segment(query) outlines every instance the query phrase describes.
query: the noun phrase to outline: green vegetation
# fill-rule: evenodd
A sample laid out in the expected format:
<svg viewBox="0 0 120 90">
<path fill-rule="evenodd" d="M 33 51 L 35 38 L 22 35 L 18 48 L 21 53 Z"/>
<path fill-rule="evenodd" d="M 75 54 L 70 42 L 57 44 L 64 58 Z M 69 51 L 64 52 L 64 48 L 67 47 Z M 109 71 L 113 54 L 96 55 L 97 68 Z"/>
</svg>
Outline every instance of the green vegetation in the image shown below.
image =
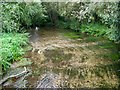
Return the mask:
<svg viewBox="0 0 120 90">
<path fill-rule="evenodd" d="M 44 7 L 43 9 L 41 3 L 5 3 L 3 4 L 2 4 L 0 8 L 1 10 L 1 16 L 0 16 L 2 19 L 2 30 L 0 31 L 4 32 L 8 32 L 6 33 L 13 32 L 24 32 L 25 27 L 26 28 L 30 28 L 30 26 L 34 26 L 32 27 L 39 26 L 41 23 L 41 21 L 44 22 L 44 18 L 46 17 L 43 13 L 45 12 Z"/>
<path fill-rule="evenodd" d="M 9 66 L 10 64 L 17 60 L 23 60 L 22 54 L 23 56 L 25 52 L 25 50 L 23 48 L 24 45 L 25 47 L 28 43 L 27 44 L 28 40 L 28 37 L 27 39 L 28 33 L 21 34 L 19 33 L 9 33 L 5 34 L 7 33 L 2 33 L 0 36 L 0 41 L 2 42 L 2 46 L 0 48 L 0 54 L 2 57 L 0 61 L 0 62 L 3 66 L 3 70 L 6 70 Z"/>
<path fill-rule="evenodd" d="M 99 24 L 95 23 L 97 24 L 91 23 L 90 24 L 84 25 L 82 25 L 81 31 L 85 33 L 88 33 L 95 36 L 107 36 L 105 35 L 109 34 L 110 30 L 109 28 L 103 25 Z"/>
<path fill-rule="evenodd" d="M 7 33 L 12 32 L 16 32 L 21 31 L 20 24 L 19 20 L 20 22 L 20 17 L 19 17 L 21 13 L 19 9 L 19 5 L 16 3 L 5 3 L 3 4 L 2 4 L 0 8 L 1 10 L 2 25 L 2 30 L 0 31 L 5 32 L 9 32 Z"/>
<path fill-rule="evenodd" d="M 107 36 L 107 38 L 114 41 L 118 41 L 120 40 L 119 33 L 120 35 L 119 24 L 119 3 L 116 2 L 112 3 L 110 2 L 106 3 L 98 2 L 94 3 L 90 2 L 82 2 L 78 3 L 66 3 L 68 4 L 63 3 L 58 6 L 61 9 L 56 12 L 60 14 L 60 16 L 61 16 L 58 21 L 58 26 L 62 27 L 63 28 L 70 29 L 74 31 L 81 32 L 86 32 L 93 35 L 98 36 L 108 35 Z M 54 9 L 58 9 L 55 6 L 54 6 Z M 55 3 L 53 3 L 54 5 L 55 5 Z"/>
<path fill-rule="evenodd" d="M 74 39 L 83 38 L 79 35 L 76 34 L 78 33 L 72 32 L 68 32 L 63 34 L 65 35 L 63 36 L 68 36 L 70 38 Z"/>
<path fill-rule="evenodd" d="M 28 3 L 22 2 L 24 3 L 3 3 L 1 6 L 0 11 L 2 12 L 0 18 L 2 18 L 2 24 L 3 22 L 2 28 L 2 32 L 24 32 L 24 29 L 27 28 L 39 26 L 52 25 L 63 28 L 71 30 L 77 32 L 83 32 L 88 33 L 95 36 L 107 36 L 110 40 L 119 41 L 119 27 L 117 30 L 118 24 L 118 8 L 119 4 L 117 3 L 93 3 L 89 2 L 89 3 L 84 2 L 76 3 L 66 3 L 68 4 L 62 3 L 39 3 Z"/>
<path fill-rule="evenodd" d="M 1 15 L 0 16 L 2 24 L 2 28 L 0 30 L 1 31 L 0 38 L 0 42 L 2 42 L 2 45 L 0 47 L 0 52 L 1 58 L 0 62 L 3 68 L 3 70 L 7 70 L 5 69 L 9 68 L 10 64 L 14 62 L 15 61 L 20 60 L 24 60 L 23 55 L 24 55 L 26 50 L 25 48 L 28 44 L 28 38 L 29 34 L 27 32 L 26 34 L 26 29 L 30 28 L 31 27 L 39 26 L 41 24 L 41 20 L 42 22 L 46 21 L 43 19 L 46 17 L 43 13 L 45 12 L 45 10 L 42 6 L 41 3 L 27 3 L 23 2 L 23 3 L 12 2 L 10 3 L 2 3 L 0 6 Z"/>
<path fill-rule="evenodd" d="M 2 45 L 0 45 L 0 52 L 1 58 L 0 62 L 2 65 L 3 70 L 7 70 L 14 61 L 23 60 L 25 60 L 24 55 L 27 49 L 28 45 L 28 39 L 29 35 L 27 31 L 31 28 L 35 29 L 35 27 L 40 27 L 40 28 L 44 26 L 50 27 L 63 28 L 67 30 L 66 32 L 64 29 L 64 35 L 69 37 L 73 39 L 77 39 L 75 45 L 74 44 L 72 48 L 72 44 L 67 42 L 63 40 L 63 44 L 67 45 L 66 46 L 64 50 L 57 49 L 57 50 L 47 50 L 43 53 L 46 58 L 45 62 L 46 61 L 50 61 L 51 60 L 53 64 L 58 65 L 58 66 L 62 64 L 62 65 L 66 64 L 67 69 L 63 72 L 67 71 L 71 77 L 75 75 L 77 75 L 78 71 L 77 70 L 79 69 L 70 68 L 69 70 L 69 66 L 76 66 L 87 61 L 87 59 L 91 59 L 92 53 L 96 56 L 98 56 L 102 58 L 109 58 L 114 61 L 114 60 L 118 61 L 119 57 L 118 51 L 112 51 L 115 47 L 112 43 L 115 42 L 119 42 L 120 40 L 119 9 L 120 3 L 112 2 L 107 3 L 97 2 L 82 2 L 76 3 L 68 2 L 66 3 L 52 2 L 47 3 L 47 2 L 34 3 L 34 2 L 29 3 L 25 2 L 21 2 L 17 3 L 18 2 L 5 3 L 5 2 L 0 5 L 0 10 L 1 14 L 0 17 L 2 25 L 0 31 L 0 42 L 2 42 Z M 86 47 L 86 52 L 83 47 L 74 49 L 74 47 L 76 47 L 78 43 L 80 43 L 85 44 L 81 42 L 86 42 L 84 43 L 88 45 L 80 45 Z M 68 45 L 65 43 L 71 44 L 69 51 L 71 51 L 71 53 L 64 53 L 64 52 Z M 110 51 L 111 50 L 111 52 L 106 54 L 100 55 L 102 54 L 95 54 L 100 52 L 98 51 L 100 50 L 104 52 L 106 50 Z M 97 62 L 96 58 L 92 58 L 92 59 L 91 63 L 87 62 L 87 63 L 95 65 Z M 42 72 L 41 67 L 39 70 L 37 66 L 34 74 L 38 75 L 42 73 L 37 72 L 37 70 Z M 86 76 L 86 75 L 81 73 L 85 71 L 81 71 L 80 73 L 79 71 L 79 78 Z M 103 43 L 106 38 L 114 42 L 108 43 Z M 73 59 L 74 55 L 75 54 L 72 54 L 73 51 L 76 55 L 75 61 L 74 61 L 70 63 L 71 59 Z M 49 63 L 43 68 L 44 72 L 46 68 Z M 99 74 L 99 70 L 97 71 L 98 75 L 96 76 L 103 76 Z M 57 71 L 56 67 L 52 67 L 56 69 L 56 73 L 62 70 Z M 70 65 L 65 63 L 69 61 Z M 78 60 L 77 64 L 76 62 L 76 57 Z M 98 44 L 99 45 L 94 45 L 94 43 Z M 95 50 L 91 50 L 91 48 L 93 49 Z M 102 59 L 100 59 L 101 61 L 102 63 Z M 38 65 L 40 66 L 42 67 L 42 65 Z M 50 68 L 48 67 L 48 69 L 52 69 Z M 100 43 L 98 42 L 101 41 Z M 92 44 L 90 43 L 93 42 Z M 78 56 L 81 55 L 80 57 Z M 38 63 L 39 59 L 37 62 Z"/>
<path fill-rule="evenodd" d="M 60 20 L 58 23 L 58 27 L 72 30 L 72 31 L 79 32 L 81 28 L 80 22 L 77 21 L 72 19 L 73 20 L 69 20 L 66 22 Z"/>
</svg>

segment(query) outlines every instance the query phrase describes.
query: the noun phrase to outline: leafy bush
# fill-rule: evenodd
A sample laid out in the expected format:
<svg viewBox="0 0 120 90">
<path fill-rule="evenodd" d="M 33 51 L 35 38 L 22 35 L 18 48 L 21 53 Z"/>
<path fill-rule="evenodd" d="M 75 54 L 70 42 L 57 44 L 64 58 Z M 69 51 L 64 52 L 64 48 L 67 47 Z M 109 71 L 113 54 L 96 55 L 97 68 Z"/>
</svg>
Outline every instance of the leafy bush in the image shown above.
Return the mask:
<svg viewBox="0 0 120 90">
<path fill-rule="evenodd" d="M 43 7 L 41 3 L 20 3 L 19 6 L 22 13 L 21 12 L 20 18 L 20 22 L 22 25 L 23 26 L 29 27 L 32 26 L 40 26 L 40 24 L 41 24 L 45 21 L 46 17 L 44 13 L 46 12 L 45 8 Z"/>
<path fill-rule="evenodd" d="M 91 24 L 82 25 L 81 31 L 87 33 L 88 33 L 95 36 L 101 36 L 108 35 L 111 31 L 111 29 L 104 25 L 102 25 L 98 23 L 94 24 L 95 23 L 89 23 Z"/>
<path fill-rule="evenodd" d="M 1 14 L 0 18 L 2 18 L 2 32 L 20 32 L 24 29 L 21 28 L 27 28 L 31 26 L 39 26 L 44 21 L 46 16 L 44 15 L 45 11 L 45 8 L 42 7 L 41 3 L 5 3 L 1 4 L 0 8 Z"/>
<path fill-rule="evenodd" d="M 1 11 L 1 16 L 0 16 L 2 19 L 2 32 L 17 32 L 21 29 L 19 28 L 20 26 L 20 21 L 19 23 L 20 18 L 21 17 L 19 17 L 21 12 L 19 10 L 19 5 L 16 3 L 6 3 L 2 4 L 0 8 L 2 12 Z"/>
<path fill-rule="evenodd" d="M 28 33 L 21 34 L 19 33 L 11 33 L 7 34 L 9 33 L 5 34 L 7 33 L 2 33 L 0 36 L 0 40 L 2 43 L 2 45 L 0 47 L 0 52 L 1 58 L 0 62 L 2 65 L 4 70 L 6 70 L 13 61 L 17 60 L 21 60 L 23 57 L 21 56 L 25 53 L 25 49 L 24 51 L 23 46 L 27 45 L 28 40 L 27 35 L 28 37 Z"/>
<path fill-rule="evenodd" d="M 101 22 L 106 25 L 107 25 L 112 28 L 113 26 L 114 28 L 115 24 L 118 20 L 117 21 L 118 14 L 118 10 L 117 10 L 118 8 L 118 4 L 119 3 L 115 2 L 101 3 L 103 2 L 99 3 L 95 3 L 97 4 L 93 6 L 95 6 L 94 10 L 99 17 L 101 17 Z"/>
<path fill-rule="evenodd" d="M 79 21 L 73 19 L 66 22 L 62 21 L 58 21 L 58 27 L 72 30 L 76 32 L 80 31 L 80 27 L 81 25 Z"/>
<path fill-rule="evenodd" d="M 81 24 L 78 20 L 72 19 L 71 20 L 70 25 L 70 29 L 74 30 L 76 32 L 80 31 L 80 28 Z"/>
<path fill-rule="evenodd" d="M 25 53 L 25 49 L 24 51 L 23 46 L 27 45 L 28 39 L 28 34 L 24 33 L 22 34 L 17 32 L 23 32 L 24 29 L 22 28 L 30 28 L 28 27 L 33 26 L 40 25 L 45 18 L 44 11 L 45 13 L 45 9 L 43 8 L 41 3 L 14 3 L 10 2 L 12 3 L 3 3 L 0 5 L 0 9 L 1 13 L 0 17 L 2 24 L 2 28 L 0 28 L 1 33 L 0 36 L 0 42 L 2 42 L 2 45 L 0 45 L 0 53 L 1 57 L 0 62 L 2 65 L 4 70 L 6 70 L 9 66 L 10 64 L 16 60 L 20 60 L 24 58 L 21 56 Z"/>
<path fill-rule="evenodd" d="M 59 14 L 64 17 L 69 18 L 71 21 L 71 18 L 75 18 L 83 24 L 91 23 L 95 22 L 96 23 L 98 22 L 103 24 L 106 25 L 106 26 L 111 28 L 112 29 L 107 31 L 109 32 L 102 30 L 99 32 L 100 31 L 98 30 L 92 30 L 88 31 L 86 28 L 86 31 L 92 34 L 96 33 L 98 32 L 100 33 L 98 35 L 101 34 L 101 35 L 105 33 L 106 32 L 106 34 L 109 34 L 109 37 L 110 39 L 115 41 L 120 39 L 119 32 L 120 34 L 120 29 L 116 30 L 116 27 L 119 27 L 120 25 L 116 25 L 118 26 L 115 25 L 119 23 L 119 15 L 120 17 L 119 12 L 120 11 L 119 8 L 120 4 L 117 2 L 105 2 L 107 3 L 103 2 L 85 2 L 67 3 L 67 2 L 62 5 L 58 6 L 59 8 L 60 6 Z M 77 22 L 75 25 L 75 22 L 71 24 L 71 28 L 74 29 L 72 28 L 76 29 L 77 27 L 75 26 L 81 27 L 77 25 Z M 91 28 L 90 26 L 89 30 Z M 68 24 L 67 27 L 69 26 Z M 102 26 L 101 28 L 103 28 Z"/>
</svg>

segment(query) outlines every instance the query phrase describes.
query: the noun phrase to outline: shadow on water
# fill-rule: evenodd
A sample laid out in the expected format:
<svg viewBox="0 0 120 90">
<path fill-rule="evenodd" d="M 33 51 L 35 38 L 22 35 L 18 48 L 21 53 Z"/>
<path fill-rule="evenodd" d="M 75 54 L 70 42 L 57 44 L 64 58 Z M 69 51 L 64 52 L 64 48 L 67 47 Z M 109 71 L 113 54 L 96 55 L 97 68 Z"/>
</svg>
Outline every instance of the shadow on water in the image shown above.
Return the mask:
<svg viewBox="0 0 120 90">
<path fill-rule="evenodd" d="M 39 81 L 43 78 L 44 74 L 48 72 L 52 72 L 56 74 L 60 77 L 58 81 L 55 83 L 60 82 L 58 85 L 60 87 L 79 87 L 83 88 L 86 87 L 97 88 L 95 87 L 110 88 L 119 87 L 120 79 L 120 74 L 118 70 L 120 69 L 120 63 L 118 60 L 119 57 L 116 45 L 109 41 L 103 38 L 94 37 L 90 36 L 84 37 L 86 36 L 81 34 L 78 38 L 71 39 L 68 34 L 72 32 L 67 32 L 65 31 L 52 28 L 42 28 L 37 31 L 33 30 L 30 30 L 31 35 L 30 40 L 30 42 L 34 50 L 31 51 L 26 53 L 26 57 L 28 57 L 32 60 L 33 64 L 32 64 L 31 68 L 33 72 L 32 74 L 33 75 L 28 78 L 29 83 L 28 87 L 36 87 Z"/>
</svg>

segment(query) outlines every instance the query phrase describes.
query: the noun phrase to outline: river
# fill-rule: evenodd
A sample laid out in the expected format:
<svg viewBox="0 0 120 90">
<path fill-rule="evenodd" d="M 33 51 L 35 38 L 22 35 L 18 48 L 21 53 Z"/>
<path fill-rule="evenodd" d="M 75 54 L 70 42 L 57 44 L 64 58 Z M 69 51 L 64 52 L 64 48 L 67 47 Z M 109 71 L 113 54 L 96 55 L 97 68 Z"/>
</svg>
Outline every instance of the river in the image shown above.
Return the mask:
<svg viewBox="0 0 120 90">
<path fill-rule="evenodd" d="M 103 87 L 107 88 L 114 87 L 118 87 L 120 82 L 119 76 L 117 72 L 119 68 L 119 64 L 116 59 L 117 59 L 117 48 L 115 44 L 110 41 L 101 37 L 95 37 L 87 35 L 81 34 L 80 34 L 78 38 L 77 35 L 74 39 L 73 35 L 74 36 L 73 32 L 58 29 L 54 28 L 41 28 L 37 31 L 33 29 L 31 30 L 30 31 L 30 41 L 31 45 L 33 48 L 32 50 L 26 53 L 26 56 L 31 59 L 33 63 L 31 66 L 32 71 L 32 75 L 28 77 L 28 86 L 31 87 L 37 87 L 37 86 L 45 77 L 45 75 L 49 75 L 53 74 L 57 76 L 55 77 L 57 78 L 53 77 L 55 79 L 51 82 L 53 83 L 58 87 L 68 87 L 73 88 L 78 87 L 82 88 L 87 87 L 93 88 Z"/>
</svg>

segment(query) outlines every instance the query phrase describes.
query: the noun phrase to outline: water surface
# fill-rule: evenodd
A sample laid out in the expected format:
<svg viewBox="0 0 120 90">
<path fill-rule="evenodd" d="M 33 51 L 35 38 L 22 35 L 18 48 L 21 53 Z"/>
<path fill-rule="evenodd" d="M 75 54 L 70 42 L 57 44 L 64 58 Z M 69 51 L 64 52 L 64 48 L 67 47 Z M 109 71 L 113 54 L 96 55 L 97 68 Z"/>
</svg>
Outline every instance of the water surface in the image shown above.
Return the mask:
<svg viewBox="0 0 120 90">
<path fill-rule="evenodd" d="M 86 87 L 90 87 L 92 88 L 99 87 L 103 87 L 107 88 L 114 87 L 118 87 L 120 82 L 118 69 L 120 69 L 119 62 L 117 61 L 118 57 L 118 53 L 116 45 L 110 41 L 101 37 L 95 37 L 82 34 L 78 35 L 76 35 L 72 32 L 61 30 L 54 28 L 41 28 L 37 31 L 33 30 L 30 30 L 31 35 L 30 40 L 31 46 L 34 48 L 29 52 L 27 52 L 26 57 L 28 57 L 32 60 L 33 64 L 32 64 L 31 68 L 33 72 L 32 74 L 33 75 L 28 78 L 29 83 L 28 86 L 31 87 L 35 87 L 37 86 L 39 81 L 43 78 L 44 74 L 49 72 L 57 74 L 60 77 L 55 81 L 59 87 L 71 87 L 69 88 L 78 87 L 82 88 Z"/>
</svg>

